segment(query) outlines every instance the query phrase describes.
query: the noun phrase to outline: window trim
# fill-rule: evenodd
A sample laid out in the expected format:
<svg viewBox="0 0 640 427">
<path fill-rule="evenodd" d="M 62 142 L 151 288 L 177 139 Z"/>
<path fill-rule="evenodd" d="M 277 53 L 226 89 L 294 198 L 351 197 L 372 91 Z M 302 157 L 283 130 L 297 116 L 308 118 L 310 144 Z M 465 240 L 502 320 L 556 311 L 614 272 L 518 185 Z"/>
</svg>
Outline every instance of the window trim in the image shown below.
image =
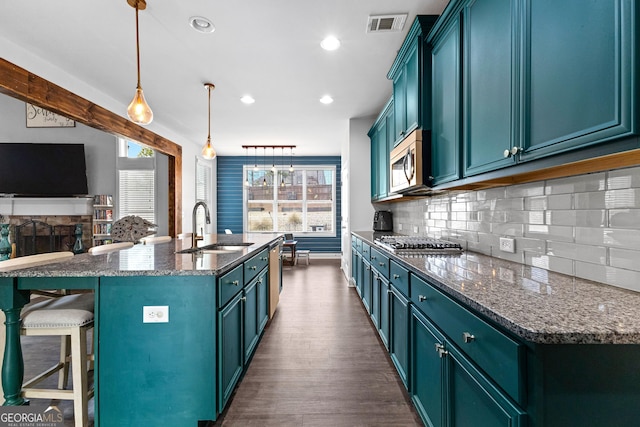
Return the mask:
<svg viewBox="0 0 640 427">
<path fill-rule="evenodd" d="M 327 231 L 295 231 L 291 233 L 297 237 L 338 237 L 340 233 L 336 230 L 337 224 L 337 184 L 337 166 L 329 164 L 315 165 L 307 165 L 293 166 L 294 171 L 306 170 L 330 170 L 332 173 L 332 197 L 331 201 L 333 214 L 331 218 L 331 230 Z M 243 167 L 242 181 L 243 207 L 243 227 L 245 232 L 258 233 L 278 233 L 278 231 L 248 231 L 248 216 L 247 201 L 248 191 L 245 183 L 247 179 L 247 172 L 254 169 L 254 166 L 246 164 Z M 306 198 L 307 190 L 307 181 L 306 176 L 302 181 L 304 200 L 292 200 L 291 203 L 302 202 L 302 215 L 306 220 L 308 204 L 320 203 L 327 200 L 317 201 L 319 202 L 310 201 Z M 277 199 L 279 180 L 275 178 L 272 184 L 274 191 L 272 203 L 274 208 L 272 211 L 277 213 L 278 199 Z M 280 166 L 276 172 L 278 174 L 283 170 Z M 288 202 L 286 199 L 282 201 Z"/>
</svg>

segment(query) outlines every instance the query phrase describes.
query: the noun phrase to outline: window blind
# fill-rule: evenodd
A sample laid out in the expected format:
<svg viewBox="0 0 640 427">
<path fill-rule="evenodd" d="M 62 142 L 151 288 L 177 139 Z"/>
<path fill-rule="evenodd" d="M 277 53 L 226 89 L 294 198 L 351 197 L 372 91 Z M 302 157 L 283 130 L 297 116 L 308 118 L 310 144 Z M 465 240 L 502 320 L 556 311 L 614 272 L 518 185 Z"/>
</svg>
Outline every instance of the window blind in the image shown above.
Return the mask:
<svg viewBox="0 0 640 427">
<path fill-rule="evenodd" d="M 119 209 L 120 217 L 131 215 L 139 216 L 155 224 L 155 170 L 119 170 Z"/>
</svg>

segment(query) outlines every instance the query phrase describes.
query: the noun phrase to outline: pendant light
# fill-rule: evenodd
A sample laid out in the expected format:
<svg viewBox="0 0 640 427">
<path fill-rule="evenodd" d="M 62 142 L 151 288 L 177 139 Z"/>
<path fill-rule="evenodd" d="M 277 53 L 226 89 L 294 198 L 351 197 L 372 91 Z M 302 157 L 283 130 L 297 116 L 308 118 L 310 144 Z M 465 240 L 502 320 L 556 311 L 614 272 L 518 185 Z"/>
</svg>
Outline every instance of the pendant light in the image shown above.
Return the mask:
<svg viewBox="0 0 640 427">
<path fill-rule="evenodd" d="M 245 186 L 250 186 L 249 180 L 249 176 L 250 172 L 246 166 L 245 167 L 246 178 L 245 181 Z M 245 166 L 247 163 L 248 152 L 248 148 L 244 147 L 245 151 Z"/>
<path fill-rule="evenodd" d="M 146 125 L 152 122 L 153 118 L 153 113 L 146 101 L 143 92 L 140 81 L 140 58 L 138 20 L 138 11 L 147 9 L 145 0 L 127 0 L 127 3 L 131 6 L 135 8 L 136 14 L 136 41 L 137 63 L 137 86 L 135 96 L 129 105 L 127 110 L 128 116 L 133 122 L 142 125 Z"/>
<path fill-rule="evenodd" d="M 293 173 L 294 169 L 292 165 L 293 148 L 294 147 L 290 147 L 290 166 L 289 171 Z"/>
<path fill-rule="evenodd" d="M 266 176 L 266 169 L 265 165 L 266 153 L 266 147 L 263 147 L 263 186 L 265 186 L 267 185 Z"/>
<path fill-rule="evenodd" d="M 210 160 L 216 157 L 216 153 L 211 143 L 211 133 L 210 128 L 211 128 L 210 124 L 211 120 L 211 92 L 215 87 L 215 85 L 211 83 L 205 83 L 205 87 L 207 88 L 208 92 L 208 102 L 209 106 L 208 111 L 208 130 L 207 141 L 205 145 L 202 150 L 202 156 L 206 159 Z"/>
</svg>

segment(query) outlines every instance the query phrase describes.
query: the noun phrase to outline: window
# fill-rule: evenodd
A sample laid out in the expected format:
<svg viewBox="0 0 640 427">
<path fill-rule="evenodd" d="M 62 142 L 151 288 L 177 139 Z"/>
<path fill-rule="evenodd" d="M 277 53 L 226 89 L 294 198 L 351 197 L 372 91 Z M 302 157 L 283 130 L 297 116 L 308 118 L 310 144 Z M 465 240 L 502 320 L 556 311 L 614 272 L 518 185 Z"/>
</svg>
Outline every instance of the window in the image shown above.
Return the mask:
<svg viewBox="0 0 640 427">
<path fill-rule="evenodd" d="M 156 203 L 155 168 L 155 154 L 153 150 L 134 142 L 119 138 L 118 142 L 117 173 L 117 184 L 118 194 L 116 207 L 119 218 L 130 215 L 139 216 L 155 224 L 156 220 L 155 207 Z"/>
<path fill-rule="evenodd" d="M 211 211 L 212 208 L 211 203 L 211 196 L 212 168 L 211 163 L 202 160 L 196 157 L 196 201 L 204 201 Z M 205 219 L 205 214 L 204 209 L 200 208 L 197 212 L 196 217 L 196 229 L 200 234 L 200 230 L 204 230 L 204 232 L 209 232 Z"/>
<path fill-rule="evenodd" d="M 244 166 L 244 175 L 246 179 L 244 189 L 245 211 L 244 219 L 245 229 L 249 232 L 290 232 L 298 234 L 321 234 L 335 236 L 336 196 L 335 166 L 318 166 L 296 167 L 293 171 L 285 170 L 256 170 L 249 166 Z"/>
</svg>

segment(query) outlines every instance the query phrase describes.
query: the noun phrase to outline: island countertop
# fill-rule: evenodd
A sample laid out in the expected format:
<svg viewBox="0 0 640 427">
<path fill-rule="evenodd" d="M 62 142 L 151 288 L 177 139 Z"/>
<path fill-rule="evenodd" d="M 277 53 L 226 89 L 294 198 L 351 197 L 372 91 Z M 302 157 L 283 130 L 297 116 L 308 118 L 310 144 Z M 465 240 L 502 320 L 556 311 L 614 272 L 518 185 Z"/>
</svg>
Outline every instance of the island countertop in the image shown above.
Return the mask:
<svg viewBox="0 0 640 427">
<path fill-rule="evenodd" d="M 374 233 L 366 231 L 352 233 L 367 243 L 388 254 L 392 259 L 428 281 L 443 292 L 459 302 L 473 309 L 526 341 L 541 344 L 640 344 L 640 293 L 509 261 L 472 252 L 465 252 L 459 255 L 448 256 L 398 257 L 374 244 Z"/>
<path fill-rule="evenodd" d="M 215 243 L 231 245 L 252 243 L 238 251 L 222 253 L 181 254 L 176 252 L 191 247 L 191 239 L 173 239 L 169 242 L 145 245 L 140 243 L 129 249 L 98 255 L 80 254 L 61 262 L 6 272 L 0 272 L 0 277 L 95 277 L 118 276 L 157 276 L 180 275 L 218 275 L 272 245 L 282 237 L 278 234 L 248 233 L 244 234 L 213 234 L 205 235 L 204 239 L 198 242 L 198 247 Z"/>
</svg>

